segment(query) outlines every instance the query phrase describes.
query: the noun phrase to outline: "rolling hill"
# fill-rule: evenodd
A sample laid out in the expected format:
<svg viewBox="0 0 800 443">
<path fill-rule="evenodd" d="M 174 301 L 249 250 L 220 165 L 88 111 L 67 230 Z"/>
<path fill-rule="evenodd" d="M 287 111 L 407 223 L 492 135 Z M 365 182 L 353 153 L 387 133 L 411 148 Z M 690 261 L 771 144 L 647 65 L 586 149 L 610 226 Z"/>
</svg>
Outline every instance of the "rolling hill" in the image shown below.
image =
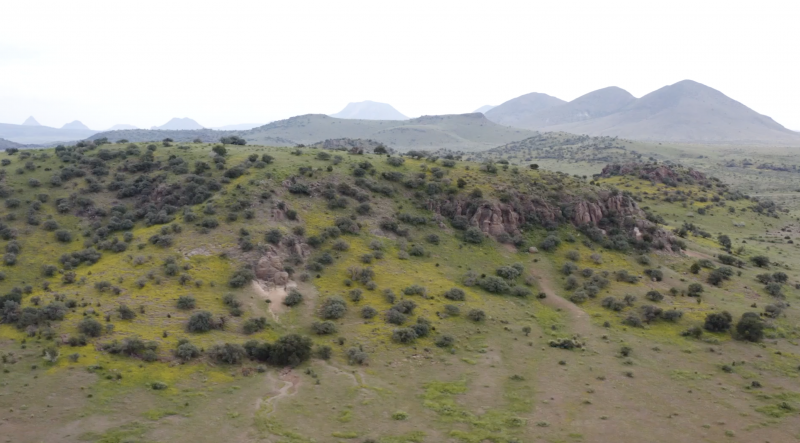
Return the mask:
<svg viewBox="0 0 800 443">
<path fill-rule="evenodd" d="M 314 114 L 298 116 L 276 122 L 248 131 L 243 131 L 238 134 L 250 142 L 266 145 L 266 138 L 290 140 L 296 144 L 312 144 L 323 140 L 344 138 L 359 139 L 371 139 L 382 143 L 391 148 L 401 151 L 416 149 L 446 149 L 466 151 L 473 151 L 489 149 L 512 141 L 524 139 L 533 135 L 531 131 L 506 127 L 493 123 L 480 113 L 454 115 L 427 116 L 401 121 L 340 119 L 324 115 Z"/>
<path fill-rule="evenodd" d="M 511 126 L 518 126 L 519 122 L 523 121 L 535 114 L 546 109 L 558 106 L 567 102 L 549 95 L 541 93 L 531 93 L 507 101 L 485 112 L 487 118 L 491 121 L 502 125 Z"/>
<path fill-rule="evenodd" d="M 570 102 L 540 110 L 534 113 L 520 107 L 517 99 L 511 100 L 498 107 L 508 106 L 511 112 L 500 119 L 492 117 L 494 110 L 487 113 L 487 117 L 503 124 L 527 129 L 545 131 L 560 131 L 598 136 L 615 136 L 644 141 L 663 141 L 681 143 L 783 144 L 800 145 L 800 136 L 779 124 L 769 117 L 758 113 L 743 104 L 728 97 L 719 91 L 694 81 L 685 80 L 674 84 L 666 86 L 637 99 L 622 89 L 611 87 L 592 92 Z"/>
<path fill-rule="evenodd" d="M 389 104 L 370 101 L 363 101 L 350 103 L 340 112 L 331 115 L 331 117 L 345 119 L 378 120 L 405 120 L 409 119 Z"/>
</svg>

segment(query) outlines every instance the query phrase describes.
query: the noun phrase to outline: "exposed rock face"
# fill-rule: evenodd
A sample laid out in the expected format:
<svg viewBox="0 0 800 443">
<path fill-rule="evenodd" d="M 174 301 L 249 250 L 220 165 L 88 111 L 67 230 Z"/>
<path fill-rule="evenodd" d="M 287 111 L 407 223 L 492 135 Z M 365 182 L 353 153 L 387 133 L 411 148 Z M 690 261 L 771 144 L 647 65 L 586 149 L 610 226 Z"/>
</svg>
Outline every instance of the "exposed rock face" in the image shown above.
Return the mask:
<svg viewBox="0 0 800 443">
<path fill-rule="evenodd" d="M 487 235 L 497 236 L 502 233 L 518 234 L 521 227 L 527 223 L 558 222 L 569 222 L 576 226 L 589 225 L 597 226 L 603 219 L 612 215 L 622 219 L 629 217 L 636 219 L 645 219 L 645 215 L 632 198 L 623 194 L 609 191 L 599 191 L 595 200 L 583 197 L 565 196 L 565 201 L 558 206 L 536 196 L 519 195 L 513 203 L 477 202 L 469 200 L 428 200 L 428 209 L 449 218 L 460 216 L 467 217 L 471 226 L 477 227 Z"/>
<path fill-rule="evenodd" d="M 286 285 L 289 281 L 289 274 L 284 271 L 284 266 L 276 248 L 270 247 L 266 254 L 260 258 L 256 266 L 255 271 L 256 277 L 261 280 L 277 285 Z"/>
</svg>

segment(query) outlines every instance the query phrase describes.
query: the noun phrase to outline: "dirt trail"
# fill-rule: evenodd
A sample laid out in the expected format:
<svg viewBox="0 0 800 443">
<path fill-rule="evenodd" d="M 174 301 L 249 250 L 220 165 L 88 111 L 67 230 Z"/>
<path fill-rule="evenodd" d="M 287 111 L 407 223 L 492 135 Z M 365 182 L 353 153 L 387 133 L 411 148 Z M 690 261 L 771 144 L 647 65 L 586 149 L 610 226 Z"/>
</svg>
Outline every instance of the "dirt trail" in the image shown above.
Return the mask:
<svg viewBox="0 0 800 443">
<path fill-rule="evenodd" d="M 268 382 L 278 381 L 283 383 L 283 386 L 277 390 L 277 393 L 271 392 L 269 394 L 275 394 L 267 397 L 259 398 L 256 403 L 255 408 L 257 412 L 263 408 L 267 416 L 271 414 L 275 411 L 277 401 L 288 396 L 294 395 L 297 391 L 300 381 L 299 377 L 290 370 L 292 369 L 283 369 L 276 381 L 271 373 L 267 377 Z"/>
<path fill-rule="evenodd" d="M 572 324 L 573 332 L 587 338 L 592 330 L 592 326 L 588 314 L 571 302 L 559 296 L 553 288 L 553 283 L 549 275 L 542 270 L 535 269 L 531 271 L 537 281 L 541 291 L 546 293 L 547 297 L 541 300 L 543 304 L 567 312 L 572 320 Z"/>
<path fill-rule="evenodd" d="M 701 252 L 690 250 L 689 251 L 688 249 L 683 251 L 685 255 L 689 256 L 690 257 L 702 259 L 712 259 L 713 257 L 707 254 Z"/>
</svg>

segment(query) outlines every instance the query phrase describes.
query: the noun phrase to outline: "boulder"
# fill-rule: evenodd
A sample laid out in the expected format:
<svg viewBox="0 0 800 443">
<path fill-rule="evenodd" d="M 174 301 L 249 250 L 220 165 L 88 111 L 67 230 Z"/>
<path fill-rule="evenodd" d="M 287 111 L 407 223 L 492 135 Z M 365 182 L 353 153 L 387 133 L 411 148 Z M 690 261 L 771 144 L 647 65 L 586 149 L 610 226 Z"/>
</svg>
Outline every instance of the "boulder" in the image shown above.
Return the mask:
<svg viewBox="0 0 800 443">
<path fill-rule="evenodd" d="M 284 266 L 280 257 L 275 249 L 271 247 L 264 256 L 260 258 L 256 266 L 255 273 L 258 279 L 271 283 L 278 286 L 285 285 L 289 282 L 289 274 L 284 271 Z"/>
<path fill-rule="evenodd" d="M 534 254 L 539 252 L 537 247 L 530 247 L 528 250 L 529 253 Z"/>
</svg>

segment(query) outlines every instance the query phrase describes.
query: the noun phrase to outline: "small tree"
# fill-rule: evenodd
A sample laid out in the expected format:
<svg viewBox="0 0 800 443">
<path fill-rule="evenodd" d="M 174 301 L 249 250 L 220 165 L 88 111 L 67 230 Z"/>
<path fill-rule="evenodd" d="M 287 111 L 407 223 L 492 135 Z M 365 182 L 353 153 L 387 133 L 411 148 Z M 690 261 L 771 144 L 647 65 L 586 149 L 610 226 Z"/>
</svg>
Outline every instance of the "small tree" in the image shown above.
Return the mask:
<svg viewBox="0 0 800 443">
<path fill-rule="evenodd" d="M 101 323 L 96 320 L 92 318 L 84 318 L 78 325 L 78 329 L 81 333 L 91 337 L 97 337 L 101 335 L 103 328 Z"/>
<path fill-rule="evenodd" d="M 760 267 L 764 268 L 769 266 L 770 261 L 768 257 L 762 255 L 758 255 L 751 258 L 752 263 L 758 267 Z"/>
<path fill-rule="evenodd" d="M 483 232 L 479 229 L 475 227 L 470 227 L 465 231 L 464 236 L 464 241 L 469 243 L 478 244 L 482 243 L 484 236 Z"/>
<path fill-rule="evenodd" d="M 737 338 L 753 342 L 757 342 L 761 341 L 764 335 L 763 331 L 764 327 L 764 323 L 763 322 L 757 313 L 749 312 L 743 314 L 735 327 Z"/>
<path fill-rule="evenodd" d="M 732 320 L 731 314 L 726 311 L 723 311 L 719 313 L 711 313 L 707 315 L 705 320 L 704 327 L 707 330 L 711 332 L 724 332 L 729 330 L 731 326 Z"/>
<path fill-rule="evenodd" d="M 467 317 L 471 320 L 475 322 L 480 322 L 484 320 L 485 320 L 486 316 L 485 312 L 482 310 L 477 309 L 473 309 L 468 312 Z"/>
</svg>

